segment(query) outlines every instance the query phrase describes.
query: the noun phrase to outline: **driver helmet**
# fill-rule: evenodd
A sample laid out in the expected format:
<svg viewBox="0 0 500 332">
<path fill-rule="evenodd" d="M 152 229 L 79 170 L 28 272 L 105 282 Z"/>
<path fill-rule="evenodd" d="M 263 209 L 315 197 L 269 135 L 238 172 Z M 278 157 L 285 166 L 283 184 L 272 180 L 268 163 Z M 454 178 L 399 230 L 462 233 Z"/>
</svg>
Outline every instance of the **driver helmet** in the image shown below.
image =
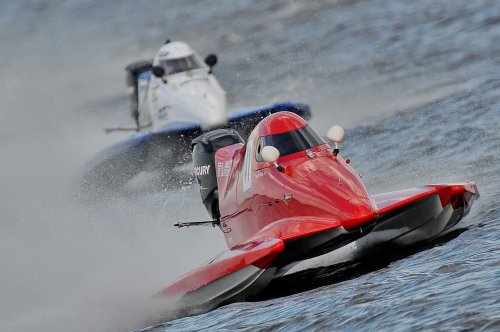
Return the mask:
<svg viewBox="0 0 500 332">
<path fill-rule="evenodd" d="M 298 115 L 294 113 L 286 111 L 282 111 L 270 115 L 263 119 L 259 127 L 259 136 L 265 136 L 274 135 L 295 130 L 304 127 L 308 125 L 307 121 Z"/>
<path fill-rule="evenodd" d="M 260 153 L 265 146 L 273 146 L 280 152 L 280 156 L 294 155 L 298 157 L 301 155 L 298 152 L 308 153 L 305 151 L 318 146 L 326 146 L 326 142 L 309 126 L 306 120 L 294 113 L 286 111 L 281 111 L 268 116 L 262 120 L 258 127 L 258 135 L 256 151 L 257 151 L 257 161 L 264 161 Z"/>
<path fill-rule="evenodd" d="M 165 71 L 165 75 L 169 75 L 188 70 L 196 69 L 200 67 L 199 61 L 196 58 L 194 50 L 187 44 L 183 42 L 178 41 L 168 42 L 160 48 L 155 57 L 153 62 L 153 66 L 159 66 L 163 67 Z"/>
</svg>

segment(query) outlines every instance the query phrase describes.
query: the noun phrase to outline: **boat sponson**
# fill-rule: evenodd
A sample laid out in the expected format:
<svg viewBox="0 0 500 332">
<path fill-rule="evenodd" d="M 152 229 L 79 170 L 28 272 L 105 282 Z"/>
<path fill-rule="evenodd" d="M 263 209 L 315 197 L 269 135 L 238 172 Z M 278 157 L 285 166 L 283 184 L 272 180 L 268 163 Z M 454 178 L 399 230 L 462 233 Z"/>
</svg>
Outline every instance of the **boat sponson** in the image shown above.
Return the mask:
<svg viewBox="0 0 500 332">
<path fill-rule="evenodd" d="M 265 270 L 282 251 L 284 248 L 284 242 L 279 239 L 273 238 L 271 239 L 249 242 L 234 247 L 225 251 L 213 259 L 207 264 L 181 277 L 175 282 L 168 287 L 161 291 L 159 295 L 174 296 L 183 296 L 202 287 L 251 265 L 260 270 Z M 236 279 L 241 281 L 241 277 Z"/>
<path fill-rule="evenodd" d="M 399 192 L 384 194 L 384 199 L 378 199 L 382 212 L 374 223 L 365 224 L 366 227 L 351 230 L 332 238 L 328 241 L 318 242 L 318 246 L 310 250 L 310 254 L 290 262 L 286 265 L 279 268 L 275 277 L 294 274 L 301 271 L 362 259 L 367 257 L 383 255 L 388 252 L 432 241 L 438 237 L 443 236 L 456 225 L 469 211 L 471 204 L 479 195 L 474 183 L 442 185 L 435 185 Z M 286 257 L 289 243 L 285 242 L 286 248 L 282 256 Z M 384 205 L 380 202 L 390 203 Z"/>
</svg>

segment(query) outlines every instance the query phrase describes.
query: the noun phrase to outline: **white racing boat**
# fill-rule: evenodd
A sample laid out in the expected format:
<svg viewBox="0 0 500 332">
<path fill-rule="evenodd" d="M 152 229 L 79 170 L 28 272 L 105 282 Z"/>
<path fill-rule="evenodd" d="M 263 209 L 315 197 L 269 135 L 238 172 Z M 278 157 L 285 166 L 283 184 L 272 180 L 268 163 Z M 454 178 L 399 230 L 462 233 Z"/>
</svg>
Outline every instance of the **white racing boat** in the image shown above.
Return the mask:
<svg viewBox="0 0 500 332">
<path fill-rule="evenodd" d="M 282 111 L 294 112 L 307 120 L 311 115 L 308 105 L 287 102 L 252 108 L 226 110 L 226 93 L 211 70 L 217 62 L 217 55 L 209 54 L 204 60 L 185 42 L 167 40 L 157 53 L 153 61 L 138 61 L 126 66 L 130 103 L 136 127 L 130 128 L 109 128 L 105 132 L 120 131 L 132 131 L 136 132 L 129 139 L 108 147 L 89 163 L 84 172 L 84 183 L 93 187 L 117 187 L 122 186 L 142 171 L 160 170 L 168 173 L 190 160 L 191 140 L 206 131 L 218 128 L 235 128 L 246 138 L 258 122 L 270 114 Z"/>
</svg>

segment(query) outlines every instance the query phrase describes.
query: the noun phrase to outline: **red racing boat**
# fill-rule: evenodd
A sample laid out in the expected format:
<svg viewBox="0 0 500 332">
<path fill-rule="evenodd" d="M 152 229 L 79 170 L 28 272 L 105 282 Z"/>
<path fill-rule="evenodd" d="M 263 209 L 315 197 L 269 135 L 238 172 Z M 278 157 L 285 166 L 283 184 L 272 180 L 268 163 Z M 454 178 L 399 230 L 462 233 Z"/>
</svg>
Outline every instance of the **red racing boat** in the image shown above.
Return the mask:
<svg viewBox="0 0 500 332">
<path fill-rule="evenodd" d="M 359 175 L 339 154 L 338 144 L 343 140 L 344 132 L 340 126 L 332 127 L 326 136 L 336 144 L 334 150 L 301 117 L 289 112 L 280 112 L 264 118 L 253 131 L 245 144 L 236 131 L 228 129 L 220 129 L 205 134 L 192 141 L 193 161 L 203 203 L 213 220 L 199 223 L 178 223 L 178 227 L 206 224 L 217 225 L 224 234 L 228 248 L 205 265 L 183 276 L 162 291 L 161 295 L 179 297 L 189 305 L 205 305 L 212 307 L 231 302 L 243 300 L 258 294 L 272 281 L 304 271 L 358 259 L 368 254 L 411 247 L 439 237 L 453 229 L 469 211 L 473 201 L 480 196 L 475 183 L 436 184 L 376 195 L 369 195 Z"/>
</svg>

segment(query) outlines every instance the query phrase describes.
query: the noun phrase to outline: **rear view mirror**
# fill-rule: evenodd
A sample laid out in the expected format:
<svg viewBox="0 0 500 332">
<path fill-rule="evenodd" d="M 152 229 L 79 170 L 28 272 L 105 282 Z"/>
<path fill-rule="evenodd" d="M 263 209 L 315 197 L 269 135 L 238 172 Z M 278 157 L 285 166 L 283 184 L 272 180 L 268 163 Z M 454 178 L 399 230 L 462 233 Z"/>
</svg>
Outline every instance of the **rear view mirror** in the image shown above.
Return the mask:
<svg viewBox="0 0 500 332">
<path fill-rule="evenodd" d="M 327 133 L 327 138 L 335 144 L 335 148 L 333 152 L 333 153 L 336 157 L 339 152 L 339 143 L 343 141 L 345 136 L 345 132 L 343 128 L 337 125 L 330 128 Z"/>
<path fill-rule="evenodd" d="M 209 73 L 213 72 L 212 71 L 212 67 L 217 63 L 217 56 L 214 54 L 210 54 L 208 55 L 207 55 L 204 61 L 205 61 L 205 63 L 209 68 Z"/>
<path fill-rule="evenodd" d="M 284 172 L 285 168 L 277 163 L 278 157 L 279 159 L 280 154 L 279 150 L 276 147 L 272 146 L 264 146 L 266 147 L 262 148 L 261 155 L 264 161 L 268 162 L 273 163 L 276 168 L 279 172 Z"/>
<path fill-rule="evenodd" d="M 160 66 L 153 66 L 152 68 L 152 72 L 155 77 L 162 78 L 164 76 L 165 72 L 164 68 Z"/>
<path fill-rule="evenodd" d="M 327 133 L 327 138 L 331 141 L 338 144 L 338 143 L 342 142 L 345 136 L 345 132 L 343 128 L 340 126 L 337 125 L 330 128 Z"/>
<path fill-rule="evenodd" d="M 276 162 L 280 155 L 280 153 L 278 149 L 273 146 L 266 146 L 262 149 L 261 154 L 261 155 L 264 160 L 264 161 L 272 163 Z"/>
</svg>

